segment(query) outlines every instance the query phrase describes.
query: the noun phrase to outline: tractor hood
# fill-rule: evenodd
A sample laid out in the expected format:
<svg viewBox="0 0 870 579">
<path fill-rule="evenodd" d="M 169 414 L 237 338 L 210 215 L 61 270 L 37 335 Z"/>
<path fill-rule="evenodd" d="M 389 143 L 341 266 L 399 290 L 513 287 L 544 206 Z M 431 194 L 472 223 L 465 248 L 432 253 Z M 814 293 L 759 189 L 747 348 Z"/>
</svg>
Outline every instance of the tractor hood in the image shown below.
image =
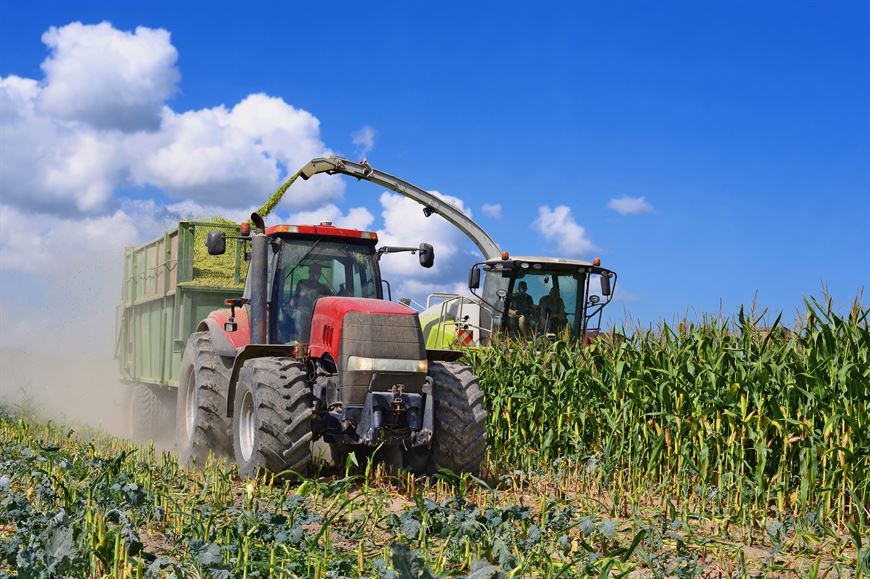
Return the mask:
<svg viewBox="0 0 870 579">
<path fill-rule="evenodd" d="M 407 306 L 384 300 L 365 298 L 343 297 L 323 297 L 318 300 L 313 314 L 310 337 L 309 352 L 312 357 L 320 358 L 327 353 L 331 354 L 337 363 L 339 359 L 338 353 L 340 349 L 342 323 L 346 314 L 353 313 L 406 316 L 413 319 L 406 322 L 417 321 L 417 312 Z"/>
<path fill-rule="evenodd" d="M 340 376 L 342 402 L 349 404 L 364 404 L 368 391 L 390 391 L 396 384 L 401 384 L 405 393 L 421 393 L 427 373 L 427 355 L 417 312 L 405 306 L 382 300 L 361 298 L 327 297 L 318 300 L 312 320 L 309 353 L 314 358 L 331 358 Z"/>
</svg>

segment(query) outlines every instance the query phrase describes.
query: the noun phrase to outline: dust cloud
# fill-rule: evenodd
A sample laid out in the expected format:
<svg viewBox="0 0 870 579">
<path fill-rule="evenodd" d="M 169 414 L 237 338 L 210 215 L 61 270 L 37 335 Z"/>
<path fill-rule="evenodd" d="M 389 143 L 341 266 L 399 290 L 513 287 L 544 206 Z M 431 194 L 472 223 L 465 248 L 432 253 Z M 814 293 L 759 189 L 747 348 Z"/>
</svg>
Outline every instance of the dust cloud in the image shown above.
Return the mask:
<svg viewBox="0 0 870 579">
<path fill-rule="evenodd" d="M 0 354 L 0 367 L 4 368 L 0 382 L 0 404 L 8 409 L 34 415 L 74 427 L 84 425 L 104 430 L 117 436 L 128 436 L 128 410 L 126 400 L 126 386 L 118 380 L 118 373 L 111 357 L 79 355 L 68 355 L 46 352 L 2 350 Z"/>
<path fill-rule="evenodd" d="M 115 350 L 115 318 L 120 296 L 124 247 L 135 240 L 133 235 L 114 236 L 99 244 L 83 245 L 82 236 L 77 234 L 64 237 L 48 247 L 32 267 L 5 273 L 0 288 L 0 404 L 13 411 L 18 410 L 68 425 L 73 428 L 85 425 L 123 436 L 127 434 L 126 386 L 119 381 Z"/>
</svg>

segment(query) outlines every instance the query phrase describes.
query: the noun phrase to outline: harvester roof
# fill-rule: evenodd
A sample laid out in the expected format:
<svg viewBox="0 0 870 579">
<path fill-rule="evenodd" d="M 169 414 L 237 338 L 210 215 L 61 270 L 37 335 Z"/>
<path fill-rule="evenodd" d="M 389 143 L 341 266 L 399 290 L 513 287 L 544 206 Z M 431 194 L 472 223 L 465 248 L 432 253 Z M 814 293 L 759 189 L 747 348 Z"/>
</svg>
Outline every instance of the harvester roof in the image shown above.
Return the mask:
<svg viewBox="0 0 870 579">
<path fill-rule="evenodd" d="M 511 255 L 505 259 L 491 259 L 484 262 L 487 266 L 490 266 L 497 270 L 507 269 L 516 270 L 523 270 L 527 269 L 538 270 L 575 270 L 579 268 L 596 273 L 607 272 L 611 271 L 606 268 L 601 267 L 600 260 L 596 258 L 594 262 L 568 258 L 537 256 L 515 256 Z"/>
<path fill-rule="evenodd" d="M 592 262 L 567 258 L 536 256 L 511 256 L 512 260 L 531 263 L 539 263 L 545 266 L 549 264 L 558 264 L 584 266 L 593 266 Z M 494 262 L 501 260 L 490 260 Z"/>
</svg>

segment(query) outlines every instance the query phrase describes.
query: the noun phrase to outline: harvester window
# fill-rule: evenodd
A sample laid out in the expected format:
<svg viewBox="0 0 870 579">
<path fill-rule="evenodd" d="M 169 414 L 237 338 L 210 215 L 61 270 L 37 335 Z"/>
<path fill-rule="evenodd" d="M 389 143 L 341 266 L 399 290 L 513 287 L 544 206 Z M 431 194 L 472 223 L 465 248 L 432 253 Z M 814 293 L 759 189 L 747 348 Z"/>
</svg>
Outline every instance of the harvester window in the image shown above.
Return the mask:
<svg viewBox="0 0 870 579">
<path fill-rule="evenodd" d="M 559 333 L 567 329 L 573 329 L 575 316 L 577 310 L 578 282 L 574 276 L 560 272 L 548 272 L 539 270 L 518 275 L 511 287 L 511 299 L 506 328 L 509 334 L 527 336 L 545 333 Z"/>
</svg>

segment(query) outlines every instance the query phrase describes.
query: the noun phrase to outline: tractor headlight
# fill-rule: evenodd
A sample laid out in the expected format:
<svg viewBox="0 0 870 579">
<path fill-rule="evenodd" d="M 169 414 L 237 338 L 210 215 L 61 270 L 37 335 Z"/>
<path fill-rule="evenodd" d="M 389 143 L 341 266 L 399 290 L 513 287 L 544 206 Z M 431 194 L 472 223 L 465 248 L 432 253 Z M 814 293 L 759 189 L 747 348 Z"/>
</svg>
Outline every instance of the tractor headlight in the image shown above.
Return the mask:
<svg viewBox="0 0 870 579">
<path fill-rule="evenodd" d="M 348 359 L 347 369 L 351 371 L 372 371 L 374 359 L 369 357 L 350 356 Z"/>
<path fill-rule="evenodd" d="M 420 360 L 398 359 L 375 358 L 356 356 L 349 356 L 347 362 L 347 371 L 369 371 L 392 372 L 413 372 L 426 373 L 428 370 L 428 361 L 425 359 Z"/>
</svg>

